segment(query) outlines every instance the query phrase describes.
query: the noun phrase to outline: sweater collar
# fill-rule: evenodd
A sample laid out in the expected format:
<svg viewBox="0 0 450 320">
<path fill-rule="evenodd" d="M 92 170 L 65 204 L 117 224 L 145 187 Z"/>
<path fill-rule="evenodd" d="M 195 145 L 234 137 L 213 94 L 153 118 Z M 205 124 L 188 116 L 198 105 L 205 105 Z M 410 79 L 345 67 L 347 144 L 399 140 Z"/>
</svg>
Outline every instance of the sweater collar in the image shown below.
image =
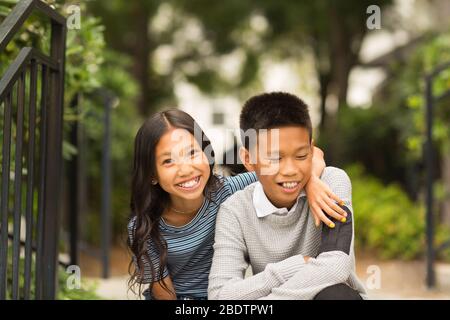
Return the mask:
<svg viewBox="0 0 450 320">
<path fill-rule="evenodd" d="M 253 205 L 255 209 L 258 218 L 262 218 L 272 214 L 281 215 L 286 215 L 291 213 L 295 211 L 297 207 L 300 198 L 306 197 L 306 192 L 302 189 L 293 207 L 289 210 L 286 208 L 279 208 L 275 207 L 267 197 L 264 191 L 262 184 L 258 181 L 255 186 L 253 193 Z"/>
</svg>

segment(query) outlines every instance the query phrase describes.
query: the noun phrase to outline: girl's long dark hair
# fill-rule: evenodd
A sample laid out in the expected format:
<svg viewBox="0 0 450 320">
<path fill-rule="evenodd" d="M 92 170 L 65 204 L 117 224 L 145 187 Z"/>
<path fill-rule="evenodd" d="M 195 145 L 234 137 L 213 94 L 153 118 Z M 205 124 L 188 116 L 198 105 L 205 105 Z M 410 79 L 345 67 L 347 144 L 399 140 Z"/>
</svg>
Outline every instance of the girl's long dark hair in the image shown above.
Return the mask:
<svg viewBox="0 0 450 320">
<path fill-rule="evenodd" d="M 131 210 L 131 219 L 135 219 L 131 232 L 132 236 L 132 241 L 128 237 L 128 246 L 131 251 L 133 258 L 129 265 L 130 278 L 128 282 L 129 289 L 140 296 L 142 292 L 142 284 L 145 278 L 144 274 L 149 271 L 151 272 L 150 294 L 152 291 L 155 278 L 163 279 L 163 272 L 167 262 L 167 244 L 160 234 L 159 223 L 164 210 L 168 207 L 170 200 L 169 194 L 162 189 L 159 184 L 154 185 L 150 182 L 156 177 L 156 170 L 155 149 L 161 137 L 171 128 L 185 129 L 193 135 L 207 157 L 210 165 L 210 175 L 204 190 L 205 197 L 210 198 L 210 194 L 218 187 L 219 179 L 213 174 L 214 162 L 214 154 L 210 141 L 192 117 L 183 111 L 174 109 L 159 112 L 147 119 L 138 131 L 135 140 L 135 145 L 130 206 Z M 148 253 L 150 242 L 159 255 L 159 269 L 157 277 L 155 267 Z M 169 291 L 167 285 L 162 281 L 162 287 Z M 134 290 L 138 285 L 138 292 Z"/>
</svg>

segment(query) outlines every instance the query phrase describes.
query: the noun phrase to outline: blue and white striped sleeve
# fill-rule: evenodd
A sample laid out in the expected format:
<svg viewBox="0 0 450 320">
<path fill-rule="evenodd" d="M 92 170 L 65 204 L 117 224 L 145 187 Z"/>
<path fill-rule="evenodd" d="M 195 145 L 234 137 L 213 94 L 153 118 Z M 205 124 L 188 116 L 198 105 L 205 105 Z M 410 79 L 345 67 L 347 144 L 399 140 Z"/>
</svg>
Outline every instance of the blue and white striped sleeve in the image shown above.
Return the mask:
<svg viewBox="0 0 450 320">
<path fill-rule="evenodd" d="M 229 187 L 231 194 L 235 193 L 235 192 L 243 189 L 247 186 L 257 181 L 257 177 L 255 173 L 256 172 L 246 172 L 230 177 L 226 177 L 225 184 Z"/>
<path fill-rule="evenodd" d="M 139 283 L 146 284 L 153 282 L 161 280 L 159 274 L 160 266 L 159 259 L 159 255 L 153 245 L 150 239 L 147 243 L 148 251 L 148 257 L 142 257 L 143 265 L 144 267 L 143 278 L 139 279 Z M 128 234 L 130 246 L 133 242 L 133 237 L 136 226 L 136 217 L 133 217 L 130 221 L 128 225 Z M 154 280 L 152 277 L 151 267 L 148 258 L 150 258 L 154 267 L 155 275 Z M 169 271 L 166 264 L 163 271 L 163 279 L 169 275 Z M 132 258 L 133 262 L 136 269 L 139 270 L 136 257 L 133 253 Z"/>
</svg>

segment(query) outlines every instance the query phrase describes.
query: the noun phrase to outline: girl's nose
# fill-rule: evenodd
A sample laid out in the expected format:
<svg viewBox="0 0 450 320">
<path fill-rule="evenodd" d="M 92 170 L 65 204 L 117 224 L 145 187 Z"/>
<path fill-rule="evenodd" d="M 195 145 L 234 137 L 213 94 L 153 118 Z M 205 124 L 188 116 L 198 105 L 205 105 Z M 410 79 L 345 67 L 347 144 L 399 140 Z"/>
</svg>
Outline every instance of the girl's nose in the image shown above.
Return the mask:
<svg viewBox="0 0 450 320">
<path fill-rule="evenodd" d="M 193 168 L 191 164 L 183 163 L 181 163 L 180 162 L 178 171 L 180 176 L 187 176 L 193 173 Z"/>
</svg>

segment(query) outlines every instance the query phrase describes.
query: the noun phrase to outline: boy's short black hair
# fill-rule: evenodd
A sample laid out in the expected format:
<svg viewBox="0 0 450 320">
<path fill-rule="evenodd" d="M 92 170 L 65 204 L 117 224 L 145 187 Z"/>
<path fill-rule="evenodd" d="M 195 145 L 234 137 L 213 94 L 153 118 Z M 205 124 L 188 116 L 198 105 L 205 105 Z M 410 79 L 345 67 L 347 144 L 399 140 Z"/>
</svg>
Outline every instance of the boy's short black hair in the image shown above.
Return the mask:
<svg viewBox="0 0 450 320">
<path fill-rule="evenodd" d="M 257 95 L 252 97 L 246 101 L 240 115 L 241 140 L 244 147 L 249 149 L 248 142 L 244 133 L 251 129 L 258 131 L 262 129 L 269 129 L 291 125 L 303 127 L 308 130 L 311 142 L 312 136 L 312 125 L 308 110 L 308 106 L 299 98 L 295 95 L 283 92 L 274 92 Z"/>
</svg>

